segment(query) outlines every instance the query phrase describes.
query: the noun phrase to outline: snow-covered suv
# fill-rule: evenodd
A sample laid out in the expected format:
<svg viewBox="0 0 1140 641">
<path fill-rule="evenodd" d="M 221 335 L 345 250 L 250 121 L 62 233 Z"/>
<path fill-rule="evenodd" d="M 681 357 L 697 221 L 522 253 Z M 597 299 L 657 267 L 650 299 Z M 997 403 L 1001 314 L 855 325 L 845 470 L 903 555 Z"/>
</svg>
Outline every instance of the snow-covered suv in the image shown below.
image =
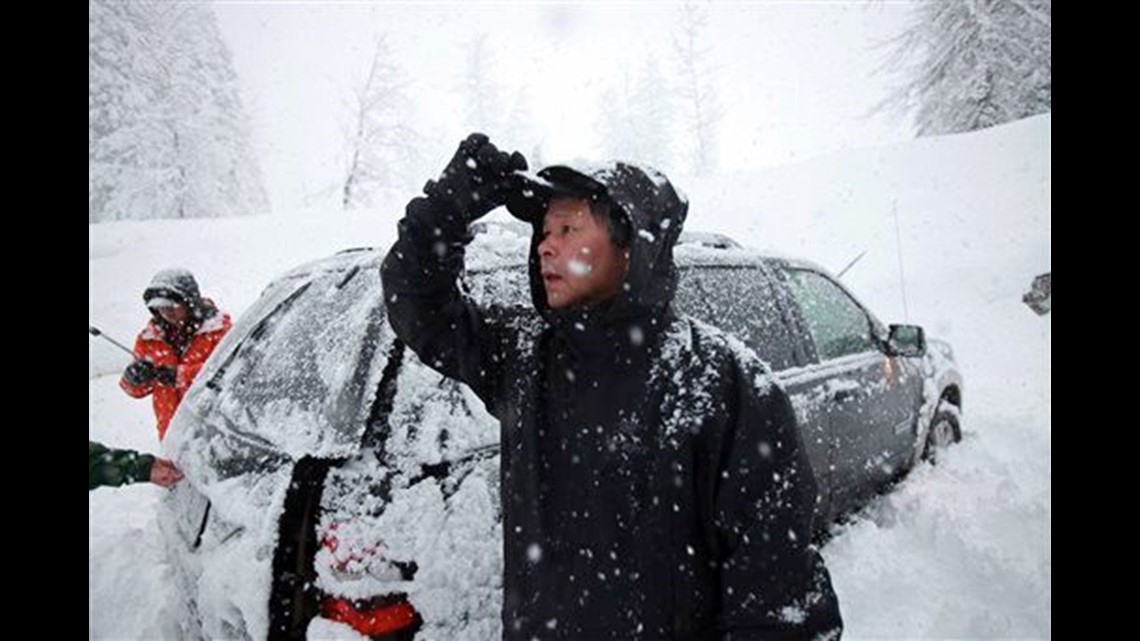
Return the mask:
<svg viewBox="0 0 1140 641">
<path fill-rule="evenodd" d="M 498 426 L 472 391 L 427 367 L 397 340 L 387 322 L 379 275 L 382 251 L 352 250 L 295 269 L 274 281 L 222 341 L 184 401 L 165 442 L 188 478 L 169 495 L 162 520 L 185 605 L 181 624 L 189 638 L 262 638 L 487 639 L 500 637 L 501 529 L 498 501 Z M 947 344 L 926 340 L 920 327 L 904 325 L 885 327 L 827 272 L 805 261 L 760 255 L 720 235 L 686 234 L 674 252 L 681 272 L 677 308 L 733 333 L 771 364 L 790 395 L 819 485 L 817 526 L 821 529 L 960 434 L 961 380 Z M 467 253 L 466 291 L 477 301 L 529 305 L 525 264 L 530 228 L 481 224 Z"/>
</svg>

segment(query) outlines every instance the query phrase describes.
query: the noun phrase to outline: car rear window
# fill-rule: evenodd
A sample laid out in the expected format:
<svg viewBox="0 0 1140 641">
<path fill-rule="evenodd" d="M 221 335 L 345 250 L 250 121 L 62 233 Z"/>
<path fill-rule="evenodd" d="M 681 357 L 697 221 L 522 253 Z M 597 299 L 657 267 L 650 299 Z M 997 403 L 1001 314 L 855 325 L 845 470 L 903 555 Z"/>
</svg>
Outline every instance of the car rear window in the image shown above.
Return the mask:
<svg viewBox="0 0 1140 641">
<path fill-rule="evenodd" d="M 776 371 L 800 364 L 797 359 L 797 346 L 785 320 L 786 307 L 778 298 L 762 266 L 696 265 L 681 268 L 679 285 L 676 300 L 678 310 L 731 333 L 743 341 Z"/>
<path fill-rule="evenodd" d="M 727 331 L 743 341 L 776 371 L 807 363 L 805 357 L 789 331 L 786 318 L 789 304 L 778 299 L 762 265 L 713 265 L 680 265 L 680 280 L 676 297 L 677 310 Z M 525 265 L 515 264 L 494 269 L 475 271 L 464 281 L 469 294 L 479 305 L 530 306 L 529 284 Z"/>
</svg>

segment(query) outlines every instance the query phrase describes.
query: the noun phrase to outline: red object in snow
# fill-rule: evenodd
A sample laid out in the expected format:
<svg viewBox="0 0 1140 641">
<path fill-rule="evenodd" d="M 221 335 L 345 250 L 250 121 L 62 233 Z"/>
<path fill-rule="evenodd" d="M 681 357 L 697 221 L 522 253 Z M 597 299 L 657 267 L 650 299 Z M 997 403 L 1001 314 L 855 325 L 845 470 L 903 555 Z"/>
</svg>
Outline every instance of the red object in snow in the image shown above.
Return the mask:
<svg viewBox="0 0 1140 641">
<path fill-rule="evenodd" d="M 346 624 L 362 634 L 369 636 L 378 636 L 404 630 L 416 624 L 419 618 L 413 606 L 405 600 L 394 603 L 381 604 L 359 607 L 349 600 L 329 597 L 322 602 L 322 617 Z M 376 600 L 382 603 L 384 598 Z"/>
</svg>

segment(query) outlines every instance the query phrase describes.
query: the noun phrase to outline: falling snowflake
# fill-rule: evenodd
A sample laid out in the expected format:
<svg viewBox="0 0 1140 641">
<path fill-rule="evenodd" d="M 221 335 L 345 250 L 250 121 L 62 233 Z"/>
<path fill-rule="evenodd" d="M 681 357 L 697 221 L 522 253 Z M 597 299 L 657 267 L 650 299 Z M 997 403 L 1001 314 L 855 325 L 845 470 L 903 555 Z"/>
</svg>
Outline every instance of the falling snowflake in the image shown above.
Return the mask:
<svg viewBox="0 0 1140 641">
<path fill-rule="evenodd" d="M 629 329 L 629 336 L 631 344 L 635 346 L 641 346 L 644 341 L 644 331 L 639 326 L 635 325 Z"/>
<path fill-rule="evenodd" d="M 590 264 L 579 260 L 571 259 L 568 263 L 568 270 L 573 274 L 580 277 L 585 276 L 591 273 L 593 268 Z"/>
</svg>

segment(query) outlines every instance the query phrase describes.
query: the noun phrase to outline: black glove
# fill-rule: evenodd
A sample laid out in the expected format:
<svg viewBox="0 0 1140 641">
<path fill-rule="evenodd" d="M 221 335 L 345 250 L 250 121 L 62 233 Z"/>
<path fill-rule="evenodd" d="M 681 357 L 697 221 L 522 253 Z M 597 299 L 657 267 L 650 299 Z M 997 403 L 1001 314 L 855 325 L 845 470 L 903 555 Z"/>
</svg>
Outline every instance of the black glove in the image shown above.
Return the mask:
<svg viewBox="0 0 1140 641">
<path fill-rule="evenodd" d="M 160 383 L 167 386 L 174 386 L 176 382 L 176 369 L 172 366 L 162 366 L 158 368 L 155 374 L 156 380 Z"/>
<path fill-rule="evenodd" d="M 140 386 L 148 383 L 154 380 L 156 373 L 152 363 L 145 360 L 138 359 L 131 363 L 124 371 L 124 377 L 127 382 L 133 386 Z"/>
<path fill-rule="evenodd" d="M 423 190 L 431 200 L 448 204 L 458 213 L 466 218 L 465 222 L 471 222 L 506 202 L 513 186 L 510 177 L 515 170 L 526 170 L 528 166 L 525 157 L 517 151 L 509 154 L 496 148 L 484 134 L 473 133 L 460 143 L 458 150 L 437 180 L 429 180 Z"/>
</svg>

